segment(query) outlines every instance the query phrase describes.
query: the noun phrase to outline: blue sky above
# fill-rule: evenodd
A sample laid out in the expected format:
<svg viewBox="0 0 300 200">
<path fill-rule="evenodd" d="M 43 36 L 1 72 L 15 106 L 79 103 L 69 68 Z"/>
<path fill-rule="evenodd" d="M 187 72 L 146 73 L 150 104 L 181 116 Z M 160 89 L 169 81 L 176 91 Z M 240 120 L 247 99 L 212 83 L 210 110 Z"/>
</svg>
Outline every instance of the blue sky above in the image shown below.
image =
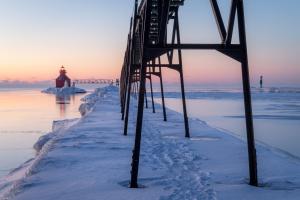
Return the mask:
<svg viewBox="0 0 300 200">
<path fill-rule="evenodd" d="M 0 80 L 7 79 L 37 79 L 41 77 L 48 79 L 56 75 L 57 69 L 61 64 L 71 65 L 72 76 L 96 77 L 103 76 L 109 78 L 118 77 L 123 59 L 130 19 L 133 9 L 133 0 L 0 0 L 0 25 L 1 29 L 0 38 Z M 244 0 L 246 17 L 249 60 L 252 82 L 257 84 L 258 75 L 263 74 L 270 85 L 300 85 L 300 59 L 298 54 L 300 45 L 300 26 L 298 25 L 300 0 Z M 240 70 L 237 64 L 230 61 L 217 53 L 207 52 L 189 52 L 184 52 L 185 74 L 189 82 L 212 83 L 218 81 L 225 84 L 240 83 Z M 188 42 L 219 42 L 219 37 L 208 0 L 186 0 L 185 6 L 181 10 L 181 16 L 182 40 Z M 219 0 L 220 6 L 226 19 L 228 14 L 230 0 Z M 20 76 L 13 77 L 13 67 L 15 71 L 26 70 L 34 70 L 31 77 L 27 74 Z M 220 68 L 222 74 L 213 74 L 213 68 Z M 176 75 L 169 77 L 170 81 L 176 80 Z M 204 75 L 211 78 L 205 80 Z M 11 73 L 7 72 L 11 67 Z"/>
</svg>

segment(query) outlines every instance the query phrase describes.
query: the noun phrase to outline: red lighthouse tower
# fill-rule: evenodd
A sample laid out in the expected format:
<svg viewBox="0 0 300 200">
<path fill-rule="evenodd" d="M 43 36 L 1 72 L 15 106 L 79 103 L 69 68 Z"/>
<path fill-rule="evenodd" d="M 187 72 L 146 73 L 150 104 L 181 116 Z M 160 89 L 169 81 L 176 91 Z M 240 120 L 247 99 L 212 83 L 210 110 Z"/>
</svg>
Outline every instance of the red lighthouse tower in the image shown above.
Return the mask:
<svg viewBox="0 0 300 200">
<path fill-rule="evenodd" d="M 70 87 L 71 85 L 71 79 L 65 74 L 67 73 L 64 67 L 65 66 L 62 66 L 59 72 L 60 72 L 60 75 L 57 77 L 56 82 L 56 88 L 60 88 L 65 87 L 63 86 Z"/>
</svg>

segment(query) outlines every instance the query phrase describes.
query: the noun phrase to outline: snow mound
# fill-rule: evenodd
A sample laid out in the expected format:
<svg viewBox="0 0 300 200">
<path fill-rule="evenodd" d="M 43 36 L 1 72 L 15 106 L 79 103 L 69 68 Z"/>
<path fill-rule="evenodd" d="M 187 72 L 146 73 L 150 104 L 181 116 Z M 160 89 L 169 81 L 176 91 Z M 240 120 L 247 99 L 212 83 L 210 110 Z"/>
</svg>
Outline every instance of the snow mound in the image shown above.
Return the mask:
<svg viewBox="0 0 300 200">
<path fill-rule="evenodd" d="M 88 95 L 87 95 L 81 99 L 81 101 L 85 102 L 81 104 L 79 108 L 79 110 L 82 116 L 84 116 L 92 110 L 96 102 L 101 98 L 106 97 L 104 96 L 108 93 L 106 92 L 116 92 L 118 91 L 118 87 L 114 86 L 108 86 L 104 88 L 98 88 L 92 93 Z"/>
<path fill-rule="evenodd" d="M 66 130 L 78 123 L 81 120 L 77 119 L 66 119 L 68 120 L 53 121 L 52 130 L 53 131 L 45 135 L 40 137 L 38 141 L 34 144 L 34 148 L 37 153 L 36 157 L 29 160 L 17 168 L 13 170 L 6 176 L 0 179 L 0 199 L 11 199 L 13 196 L 15 191 L 23 182 L 25 178 L 31 175 L 36 169 L 36 167 L 41 160 L 42 160 L 52 147 L 58 138 L 63 135 L 66 134 Z"/>
<path fill-rule="evenodd" d="M 40 137 L 36 143 L 34 144 L 34 148 L 37 152 L 41 152 L 40 151 L 47 142 L 55 138 L 62 130 L 66 130 L 67 129 L 73 125 L 79 120 L 77 119 L 65 119 L 67 120 L 63 120 L 53 121 L 52 128 L 52 132 L 49 133 Z"/>
<path fill-rule="evenodd" d="M 52 94 L 61 95 L 70 95 L 80 93 L 86 93 L 86 90 L 80 88 L 74 87 L 69 87 L 59 88 L 51 87 L 49 88 L 48 88 L 44 90 L 42 90 L 42 93 Z"/>
</svg>

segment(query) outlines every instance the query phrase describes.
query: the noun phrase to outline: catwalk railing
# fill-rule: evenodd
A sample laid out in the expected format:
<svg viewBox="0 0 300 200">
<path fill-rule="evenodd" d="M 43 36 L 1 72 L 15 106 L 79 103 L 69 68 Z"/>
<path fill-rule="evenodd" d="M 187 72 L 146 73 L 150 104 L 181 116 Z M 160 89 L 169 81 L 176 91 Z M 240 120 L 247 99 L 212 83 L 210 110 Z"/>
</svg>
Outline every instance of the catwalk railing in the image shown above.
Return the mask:
<svg viewBox="0 0 300 200">
<path fill-rule="evenodd" d="M 124 135 L 127 135 L 128 123 L 130 107 L 130 100 L 132 96 L 137 98 L 138 105 L 137 109 L 135 133 L 135 141 L 132 158 L 132 165 L 130 186 L 133 188 L 138 188 L 138 178 L 139 162 L 143 120 L 144 102 L 148 108 L 146 93 L 146 80 L 149 80 L 153 112 L 155 112 L 153 100 L 152 76 L 159 76 L 160 83 L 163 113 L 164 120 L 167 120 L 164 97 L 164 92 L 162 76 L 162 68 L 168 68 L 177 71 L 180 77 L 181 94 L 182 100 L 185 131 L 185 137 L 190 138 L 190 133 L 186 105 L 182 55 L 182 50 L 216 50 L 241 63 L 243 84 L 245 112 L 246 120 L 249 167 L 250 181 L 250 185 L 258 186 L 257 173 L 256 153 L 254 137 L 251 98 L 247 49 L 245 25 L 243 0 L 230 0 L 231 6 L 227 28 L 226 29 L 217 0 L 207 0 L 211 3 L 212 11 L 221 39 L 220 43 L 214 44 L 182 43 L 180 35 L 179 12 L 181 6 L 184 6 L 184 0 L 143 0 L 139 3 L 135 0 L 135 4 L 134 13 L 130 22 L 130 27 L 120 80 L 120 98 L 122 117 L 124 121 Z M 238 25 L 239 44 L 232 44 L 232 38 L 235 22 L 236 20 Z M 171 36 L 168 39 L 168 28 L 172 32 Z M 164 55 L 167 59 L 161 59 Z"/>
<path fill-rule="evenodd" d="M 76 84 L 109 84 L 114 83 L 114 80 L 112 79 L 76 79 L 72 81 Z"/>
</svg>

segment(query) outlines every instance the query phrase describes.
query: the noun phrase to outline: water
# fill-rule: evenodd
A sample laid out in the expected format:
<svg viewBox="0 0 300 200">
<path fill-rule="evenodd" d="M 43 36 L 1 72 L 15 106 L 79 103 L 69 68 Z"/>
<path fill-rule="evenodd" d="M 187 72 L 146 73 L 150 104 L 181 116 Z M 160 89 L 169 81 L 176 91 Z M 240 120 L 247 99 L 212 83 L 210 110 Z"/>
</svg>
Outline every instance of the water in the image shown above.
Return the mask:
<svg viewBox="0 0 300 200">
<path fill-rule="evenodd" d="M 0 90 L 0 177 L 2 177 L 10 171 L 29 159 L 35 157 L 35 152 L 32 145 L 37 141 L 39 137 L 51 131 L 52 129 L 52 121 L 73 118 L 79 118 L 80 116 L 78 109 L 81 103 L 80 99 L 87 94 L 80 94 L 63 98 L 65 99 L 58 98 L 54 95 L 44 94 L 39 91 L 42 89 L 1 89 Z"/>
<path fill-rule="evenodd" d="M 277 90 L 273 88 L 261 91 L 253 89 L 253 103 L 254 127 L 256 140 L 289 153 L 300 158 L 300 147 L 299 143 L 300 139 L 300 90 Z M 226 89 L 213 90 L 202 89 L 198 90 L 187 90 L 187 108 L 189 116 L 195 118 L 205 121 L 210 125 L 242 137 L 246 139 L 246 132 L 244 114 L 243 97 L 240 90 Z M 175 92 L 166 93 L 166 105 L 171 109 L 182 113 L 182 108 L 181 99 L 178 98 L 181 93 Z M 156 98 L 156 102 L 160 102 L 160 99 Z M 158 97 L 158 93 L 156 93 L 156 97 Z"/>
</svg>

